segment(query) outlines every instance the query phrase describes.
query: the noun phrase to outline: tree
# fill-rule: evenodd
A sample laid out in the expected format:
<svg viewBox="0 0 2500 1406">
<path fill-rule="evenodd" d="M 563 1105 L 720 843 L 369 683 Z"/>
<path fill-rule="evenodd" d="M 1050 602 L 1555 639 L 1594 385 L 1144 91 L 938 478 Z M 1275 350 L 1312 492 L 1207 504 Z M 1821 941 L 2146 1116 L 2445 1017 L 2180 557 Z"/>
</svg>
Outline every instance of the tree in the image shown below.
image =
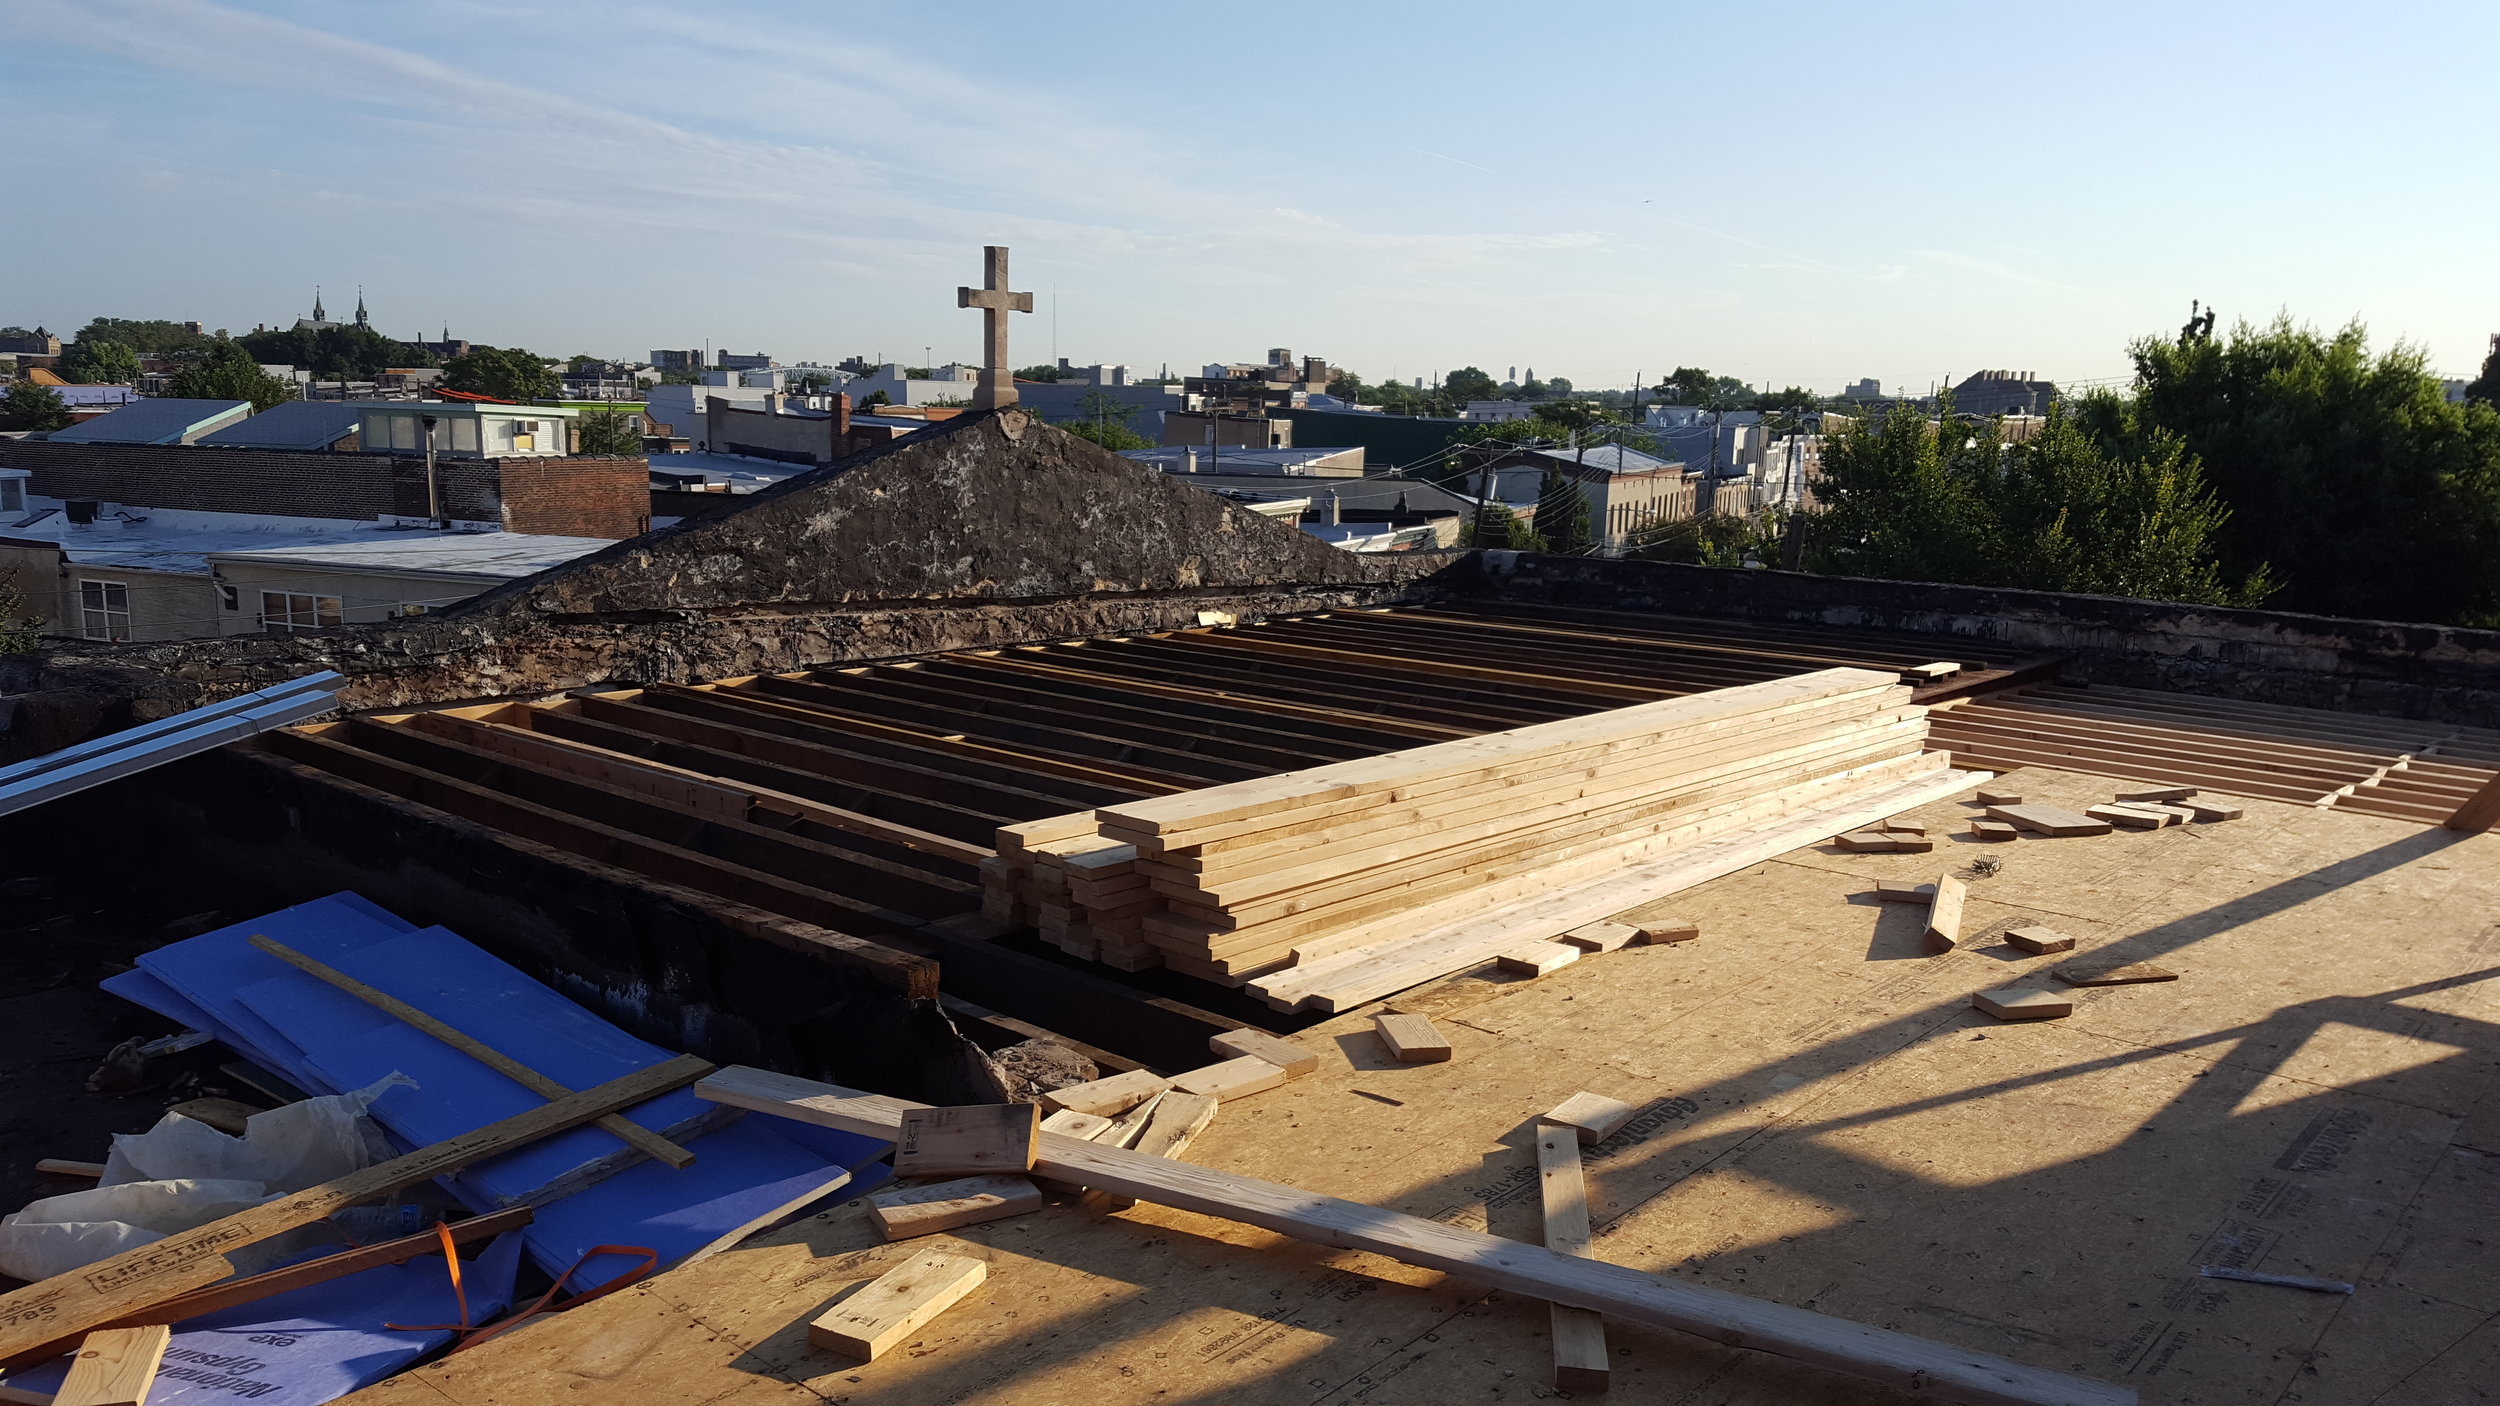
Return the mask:
<svg viewBox="0 0 2500 1406">
<path fill-rule="evenodd" d="M 506 400 L 523 402 L 553 397 L 557 389 L 557 377 L 544 360 L 525 350 L 475 347 L 465 356 L 453 358 L 445 367 L 443 382 L 448 389 Z"/>
<path fill-rule="evenodd" d="M 1057 428 L 1113 451 L 1143 449 L 1153 447 L 1151 441 L 1123 424 L 1113 421 L 1073 420 L 1060 424 Z"/>
<path fill-rule="evenodd" d="M 2079 409 L 2078 420 L 2106 447 L 2123 458 L 2151 458 L 2160 435 L 2172 436 L 2195 459 L 2229 515 L 2214 537 L 2223 576 L 2248 578 L 2266 566 L 2283 578 L 2282 608 L 2372 618 L 2482 624 L 2500 622 L 2500 412 L 2489 405 L 2450 403 L 2419 350 L 2402 344 L 2375 356 L 2358 322 L 2327 336 L 2281 316 L 2263 328 L 2240 322 L 2226 338 L 2149 336 L 2132 345 L 2138 375 L 2132 396 L 2101 398 Z"/>
<path fill-rule="evenodd" d="M 888 393 L 882 389 L 869 393 L 854 409 L 867 410 L 877 407 L 887 406 L 892 403 Z"/>
<path fill-rule="evenodd" d="M 82 384 L 130 384 L 141 372 L 138 356 L 127 346 L 113 341 L 91 341 L 82 339 L 65 347 L 59 362 L 59 372 L 66 381 Z"/>
<path fill-rule="evenodd" d="M 93 319 L 72 341 L 115 342 L 140 354 L 164 354 L 205 348 L 210 338 L 192 330 L 184 323 L 158 319 L 125 319 L 100 317 Z"/>
<path fill-rule="evenodd" d="M 0 395 L 0 429 L 27 431 L 49 431 L 67 428 L 73 423 L 70 414 L 58 393 L 49 387 L 21 381 L 10 385 L 4 395 Z"/>
<path fill-rule="evenodd" d="M 579 416 L 575 422 L 578 433 L 575 452 L 588 456 L 631 456 L 642 452 L 641 436 L 627 411 L 613 409 L 592 409 Z"/>
<path fill-rule="evenodd" d="M 206 352 L 170 377 L 170 394 L 179 397 L 221 400 L 248 400 L 256 413 L 297 397 L 294 385 L 267 374 L 251 355 L 233 340 L 220 338 L 211 344 Z"/>
<path fill-rule="evenodd" d="M 235 339 L 260 364 L 293 366 L 311 372 L 317 380 L 373 380 L 388 368 L 433 367 L 437 359 L 421 345 L 396 341 L 366 327 L 348 325 L 317 329 L 280 329 L 251 333 Z"/>
<path fill-rule="evenodd" d="M 2469 402 L 2500 405 L 2500 338 L 2495 338 L 2490 352 L 2483 364 L 2479 376 L 2466 387 L 2466 397 Z"/>
<path fill-rule="evenodd" d="M 1592 551 L 1595 545 L 1589 505 L 1576 477 L 1562 467 L 1547 469 L 1540 482 L 1540 493 L 1534 524 L 1537 534 L 1545 540 L 1547 550 L 1576 555 Z"/>
<path fill-rule="evenodd" d="M 1742 408 L 1754 398 L 1754 392 L 1743 382 L 1731 377 L 1719 376 L 1697 367 L 1679 367 L 1655 388 L 1655 393 L 1662 404 L 1724 410 Z"/>
<path fill-rule="evenodd" d="M 1019 369 L 1012 373 L 1016 380 L 1045 383 L 1055 383 L 1061 380 L 1064 374 L 1058 366 L 1046 364 L 1039 364 Z"/>
<path fill-rule="evenodd" d="M 1349 371 L 1332 370 L 1332 376 L 1326 392 L 1350 403 L 1364 403 L 1371 390 L 1359 376 Z"/>
<path fill-rule="evenodd" d="M 1525 551 L 1544 550 L 1544 540 L 1508 506 L 1497 501 L 1488 501 L 1480 504 L 1474 518 L 1467 528 L 1463 545 Z"/>
<path fill-rule="evenodd" d="M 1500 386 L 1488 374 L 1472 365 L 1449 373 L 1443 380 L 1442 391 L 1447 399 L 1461 403 L 1471 400 L 1496 399 L 1500 394 Z"/>
<path fill-rule="evenodd" d="M 35 653 L 39 645 L 41 621 L 27 612 L 23 593 L 13 579 L 0 579 L 0 655 L 18 655 Z"/>
<path fill-rule="evenodd" d="M 831 391 L 834 383 L 830 374 L 823 372 L 806 372 L 790 379 L 787 386 L 793 393 L 805 395 L 825 394 Z"/>
</svg>

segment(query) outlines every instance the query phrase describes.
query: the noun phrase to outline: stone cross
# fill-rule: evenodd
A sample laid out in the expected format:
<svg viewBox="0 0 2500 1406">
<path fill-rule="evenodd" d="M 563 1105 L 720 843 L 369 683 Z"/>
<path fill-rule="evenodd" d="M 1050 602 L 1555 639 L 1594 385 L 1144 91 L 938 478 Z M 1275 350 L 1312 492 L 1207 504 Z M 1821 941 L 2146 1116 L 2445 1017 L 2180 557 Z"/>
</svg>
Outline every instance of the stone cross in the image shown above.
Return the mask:
<svg viewBox="0 0 2500 1406">
<path fill-rule="evenodd" d="M 1018 401 L 1009 360 L 1006 314 L 1012 311 L 1030 313 L 1033 309 L 1032 293 L 1008 291 L 1008 247 L 985 246 L 986 274 L 984 288 L 959 287 L 959 308 L 981 308 L 985 315 L 985 363 L 972 401 L 975 409 L 995 409 L 1015 405 Z"/>
</svg>

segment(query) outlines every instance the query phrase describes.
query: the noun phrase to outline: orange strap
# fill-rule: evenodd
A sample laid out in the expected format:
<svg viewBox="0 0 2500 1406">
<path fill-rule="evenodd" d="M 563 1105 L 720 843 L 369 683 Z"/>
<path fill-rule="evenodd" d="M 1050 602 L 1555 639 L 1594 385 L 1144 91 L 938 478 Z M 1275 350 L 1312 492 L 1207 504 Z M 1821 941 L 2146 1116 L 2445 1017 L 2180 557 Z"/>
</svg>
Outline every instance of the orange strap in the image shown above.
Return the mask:
<svg viewBox="0 0 2500 1406">
<path fill-rule="evenodd" d="M 658 1254 L 649 1247 L 611 1245 L 597 1245 L 586 1250 L 537 1301 L 526 1309 L 489 1326 L 468 1331 L 450 1351 L 457 1352 L 483 1342 L 544 1312 L 565 1311 L 627 1287 L 646 1277 L 656 1269 Z M 575 1295 L 561 1305 L 549 1306 L 575 1273 L 591 1260 L 605 1255 L 640 1256 L 641 1262 L 595 1288 Z"/>
<path fill-rule="evenodd" d="M 470 1312 L 455 1243 L 446 1223 L 438 1220 L 436 1229 L 446 1261 L 451 1284 L 461 1316 L 457 1324 L 423 1325 L 383 1324 L 384 1329 L 395 1331 L 449 1331 L 464 1333 L 471 1331 Z"/>
</svg>

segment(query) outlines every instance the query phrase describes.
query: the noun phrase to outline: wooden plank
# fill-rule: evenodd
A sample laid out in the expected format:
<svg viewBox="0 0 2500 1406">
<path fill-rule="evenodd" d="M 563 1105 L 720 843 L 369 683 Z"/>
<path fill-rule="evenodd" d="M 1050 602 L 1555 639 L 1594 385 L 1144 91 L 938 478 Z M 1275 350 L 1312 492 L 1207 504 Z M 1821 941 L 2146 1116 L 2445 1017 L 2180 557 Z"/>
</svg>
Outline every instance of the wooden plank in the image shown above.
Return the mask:
<svg viewBox="0 0 2500 1406">
<path fill-rule="evenodd" d="M 1872 894 L 1878 901 L 1932 905 L 1938 888 L 1933 883 L 1916 883 L 1908 881 L 1878 880 Z"/>
<path fill-rule="evenodd" d="M 2244 807 L 2203 800 L 2186 802 L 2186 808 L 2191 811 L 2197 821 L 2214 822 L 2240 819 L 2244 814 Z M 2500 787 L 2500 778 L 2495 778 L 2494 787 Z M 2495 801 L 2495 807 L 2500 807 L 2500 801 Z M 2452 826 L 2449 828 L 2470 828 L 2459 826 Z M 2495 791 L 2495 796 L 2500 796 L 2500 791 Z"/>
<path fill-rule="evenodd" d="M 1161 1097 L 1132 1145 L 1140 1154 L 1177 1159 L 1187 1147 L 1214 1119 L 1220 1108 L 1220 1100 L 1214 1096 L 1189 1093 L 1177 1088 Z"/>
<path fill-rule="evenodd" d="M 38 1174 L 88 1179 L 100 1179 L 106 1169 L 105 1163 L 46 1158 L 35 1161 L 34 1169 Z"/>
<path fill-rule="evenodd" d="M 1950 952 L 1958 945 L 1967 895 L 1967 884 L 1958 878 L 1943 876 L 1937 881 L 1923 933 L 1924 943 L 1930 952 Z"/>
<path fill-rule="evenodd" d="M 1970 822 L 1970 833 L 1976 839 L 1988 842 L 2006 842 L 2018 839 L 2020 834 L 2019 828 L 2007 822 L 1980 819 Z"/>
<path fill-rule="evenodd" d="M 1553 941 L 1539 941 L 1496 954 L 1496 967 L 1503 972 L 1537 979 L 1578 961 L 1586 952 L 1576 945 Z"/>
<path fill-rule="evenodd" d="M 1638 1110 L 1629 1103 L 1581 1090 L 1539 1118 L 1541 1123 L 1566 1127 L 1574 1131 L 1580 1143 L 1593 1145 L 1604 1140 L 1631 1118 Z"/>
<path fill-rule="evenodd" d="M 2003 936 L 2007 943 L 2023 951 L 2037 955 L 2073 950 L 2078 943 L 2075 938 L 2050 928 L 2035 925 L 2009 929 Z"/>
<path fill-rule="evenodd" d="M 1407 1013 L 1381 1013 L 1374 1017 L 1375 1029 L 1393 1058 L 1404 1063 L 1444 1062 L 1452 1058 L 1455 1049 L 1427 1015 Z"/>
<path fill-rule="evenodd" d="M 2001 1020 L 2014 1021 L 2062 1018 L 2072 1014 L 2072 1001 L 2051 992 L 2036 988 L 2006 988 L 1975 993 L 1970 998 L 1972 1007 Z"/>
<path fill-rule="evenodd" d="M 1320 1055 L 1292 1042 L 1254 1029 L 1246 1028 L 1211 1036 L 1209 1042 L 1210 1051 L 1220 1056 L 1247 1056 L 1257 1058 L 1282 1070 L 1287 1078 L 1296 1078 L 1316 1070 Z"/>
<path fill-rule="evenodd" d="M 2084 814 L 2090 818 L 2136 829 L 2160 829 L 2174 822 L 2172 817 L 2134 807 L 2106 804 L 2088 807 Z"/>
<path fill-rule="evenodd" d="M 1985 810 L 1988 818 L 2015 825 L 2027 831 L 2053 837 L 2068 837 L 2102 835 L 2110 832 L 2110 822 L 2081 815 L 2058 807 L 2034 804 L 1991 805 Z"/>
<path fill-rule="evenodd" d="M 2175 786 L 2169 787 L 2119 792 L 2114 796 L 2118 802 L 2139 802 L 2162 803 L 2183 801 L 2198 795 L 2198 788 L 2191 786 Z"/>
<path fill-rule="evenodd" d="M 871 1361 L 910 1336 L 986 1282 L 988 1270 L 983 1260 L 929 1250 L 890 1270 L 810 1323 L 806 1333 L 811 1346 Z"/>
<path fill-rule="evenodd" d="M 1774 1303 L 1577 1257 L 1387 1210 L 1180 1162 L 1053 1135 L 1045 1135 L 1038 1166 L 1051 1174 L 1170 1207 L 1260 1227 L 1305 1241 L 1375 1253 L 1508 1292 L 1806 1361 L 1896 1389 L 1969 1406 L 2134 1406 L 2133 1390 Z M 701 1097 L 874 1137 L 892 1137 L 909 1103 L 758 1070 L 729 1069 L 697 1086 Z"/>
<path fill-rule="evenodd" d="M 1536 1131 L 1545 1246 L 1560 1254 L 1588 1258 L 1592 1252 L 1592 1236 L 1577 1128 L 1541 1122 Z M 1605 1391 L 1610 1382 L 1610 1368 L 1601 1314 L 1589 1309 L 1557 1303 L 1549 1305 L 1555 1386 L 1572 1393 Z"/>
<path fill-rule="evenodd" d="M 459 1051 L 543 1098 L 554 1100 L 574 1091 L 403 1001 L 266 936 L 254 935 L 249 940 L 251 945 Z M 595 1126 L 654 1159 L 679 1170 L 694 1163 L 696 1154 L 617 1113 L 596 1119 Z"/>
<path fill-rule="evenodd" d="M 870 1196 L 870 1214 L 889 1241 L 942 1232 L 1039 1210 L 1044 1204 L 1042 1193 L 1032 1180 L 1020 1175 L 982 1175 L 876 1192 Z"/>
<path fill-rule="evenodd" d="M 173 1105 L 166 1110 L 204 1123 L 231 1136 L 245 1136 L 250 1117 L 267 1110 L 227 1098 L 213 1097 L 190 1100 Z"/>
<path fill-rule="evenodd" d="M 1043 1092 L 1040 1096 L 1042 1106 L 1054 1111 L 1071 1110 L 1106 1117 L 1120 1114 L 1161 1093 L 1171 1086 L 1170 1080 L 1145 1070 L 1134 1070 L 1085 1083 Z"/>
<path fill-rule="evenodd" d="M 649 1100 L 701 1078 L 712 1066 L 690 1055 L 681 1056 L 292 1195 L 123 1252 L 77 1270 L 0 1295 L 0 1362 L 65 1335 L 81 1332 L 226 1277 L 233 1270 L 224 1253 L 327 1217 L 337 1212 Z"/>
<path fill-rule="evenodd" d="M 2072 985 L 2087 986 L 2105 986 L 2165 982 L 2179 979 L 2178 973 L 2152 963 L 2072 962 L 2054 969 L 2059 979 Z"/>
<path fill-rule="evenodd" d="M 1038 1143 L 1040 1108 L 1029 1103 L 940 1107 L 917 1111 L 905 1117 L 892 1161 L 897 1177 L 974 1176 L 1027 1172 L 1032 1166 Z"/>
<path fill-rule="evenodd" d="M 1638 942 L 1644 945 L 1670 945 L 1698 939 L 1701 934 L 1698 921 L 1677 917 L 1663 917 L 1645 920 L 1634 928 Z"/>
<path fill-rule="evenodd" d="M 1603 921 L 1584 925 L 1561 934 L 1555 940 L 1577 947 L 1588 953 L 1603 953 L 1615 951 L 1643 937 L 1643 929 L 1617 922 Z"/>
<path fill-rule="evenodd" d="M 1979 804 L 1990 807 L 2018 805 L 2023 803 L 2023 795 L 2017 792 L 1998 790 L 1981 789 L 1976 794 L 1976 799 Z"/>
<path fill-rule="evenodd" d="M 1170 1084 L 1175 1092 L 1227 1101 L 1281 1086 L 1289 1078 L 1284 1069 L 1260 1057 L 1245 1055 L 1174 1076 Z"/>
<path fill-rule="evenodd" d="M 2495 775 L 2452 813 L 2444 823 L 2444 828 L 2470 833 L 2481 833 L 2500 826 L 2500 775 Z M 2224 819 L 2237 818 L 2236 812 L 2228 816 L 2210 816 L 2200 814 L 2199 819 Z"/>
<path fill-rule="evenodd" d="M 98 1330 L 87 1334 L 53 1399 L 53 1406 L 145 1406 L 164 1355 L 170 1345 L 171 1327 L 160 1324 L 136 1327 Z"/>
</svg>

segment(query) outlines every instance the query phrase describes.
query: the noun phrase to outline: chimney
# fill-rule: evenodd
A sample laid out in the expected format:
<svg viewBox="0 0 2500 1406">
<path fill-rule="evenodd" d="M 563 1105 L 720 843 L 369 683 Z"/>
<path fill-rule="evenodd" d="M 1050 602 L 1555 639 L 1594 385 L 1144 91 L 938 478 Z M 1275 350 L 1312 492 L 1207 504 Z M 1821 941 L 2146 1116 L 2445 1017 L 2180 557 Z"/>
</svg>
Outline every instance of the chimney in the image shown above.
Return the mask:
<svg viewBox="0 0 2500 1406">
<path fill-rule="evenodd" d="M 832 417 L 830 424 L 832 455 L 837 460 L 848 456 L 850 452 L 850 427 L 851 399 L 847 393 L 837 393 L 831 397 L 832 407 Z"/>
</svg>

